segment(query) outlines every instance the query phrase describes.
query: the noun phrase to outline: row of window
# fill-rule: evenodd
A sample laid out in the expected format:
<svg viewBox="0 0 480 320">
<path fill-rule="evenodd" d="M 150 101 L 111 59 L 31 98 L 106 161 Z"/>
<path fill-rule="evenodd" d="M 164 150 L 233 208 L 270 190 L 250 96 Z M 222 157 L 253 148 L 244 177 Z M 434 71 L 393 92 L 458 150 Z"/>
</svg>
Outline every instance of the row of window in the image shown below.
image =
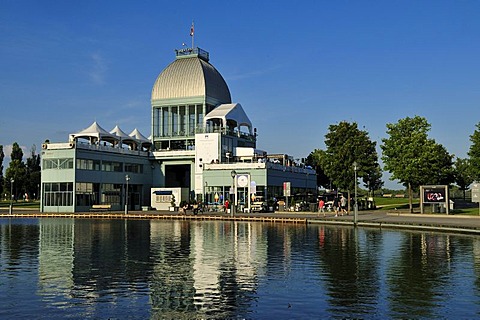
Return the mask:
<svg viewBox="0 0 480 320">
<path fill-rule="evenodd" d="M 159 136 L 168 137 L 178 135 L 184 136 L 185 135 L 193 135 L 197 126 L 203 127 L 204 114 L 203 105 L 191 105 L 189 106 L 168 106 L 155 108 L 153 112 L 153 128 L 155 137 L 161 137 Z M 207 106 L 206 114 L 213 109 L 213 106 Z"/>
<path fill-rule="evenodd" d="M 143 173 L 143 165 L 135 163 L 128 163 L 122 164 L 121 162 L 109 161 L 104 161 L 88 159 L 76 159 L 77 169 L 84 170 L 100 171 L 115 172 L 120 172 Z M 62 158 L 58 159 L 43 159 L 43 169 L 73 169 L 73 158 Z"/>
<path fill-rule="evenodd" d="M 44 159 L 43 162 L 43 169 L 73 169 L 73 159 L 71 158 L 55 158 L 53 159 Z"/>
<path fill-rule="evenodd" d="M 90 206 L 94 204 L 104 203 L 114 205 L 120 205 L 125 201 L 124 197 L 125 185 L 105 183 L 105 184 L 82 182 L 75 183 L 75 200 L 77 206 Z M 59 183 L 43 183 L 44 193 L 44 206 L 73 206 L 73 182 L 63 182 Z M 129 185 L 129 194 L 130 202 L 133 202 L 133 199 L 137 199 L 136 203 L 139 203 L 141 189 L 141 185 Z"/>
</svg>

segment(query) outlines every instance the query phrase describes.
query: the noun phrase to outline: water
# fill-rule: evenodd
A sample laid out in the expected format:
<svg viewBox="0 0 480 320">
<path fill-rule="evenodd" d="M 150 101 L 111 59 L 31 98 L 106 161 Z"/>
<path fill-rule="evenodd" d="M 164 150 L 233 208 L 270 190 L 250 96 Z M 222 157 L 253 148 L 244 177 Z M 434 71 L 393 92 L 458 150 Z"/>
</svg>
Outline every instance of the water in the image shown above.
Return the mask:
<svg viewBox="0 0 480 320">
<path fill-rule="evenodd" d="M 480 242 L 478 237 L 425 232 L 385 231 L 370 229 L 330 226 L 210 221 L 179 221 L 56 219 L 0 219 L 0 318 L 97 319 L 266 319 L 357 318 L 379 319 L 392 318 L 478 318 L 480 310 Z"/>
</svg>

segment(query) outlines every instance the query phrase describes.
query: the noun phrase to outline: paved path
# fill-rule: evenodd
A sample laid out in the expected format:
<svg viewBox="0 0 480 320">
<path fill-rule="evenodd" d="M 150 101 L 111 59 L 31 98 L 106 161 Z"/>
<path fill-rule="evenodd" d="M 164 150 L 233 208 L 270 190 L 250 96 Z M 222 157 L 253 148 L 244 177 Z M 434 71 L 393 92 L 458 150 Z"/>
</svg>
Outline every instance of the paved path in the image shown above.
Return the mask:
<svg viewBox="0 0 480 320">
<path fill-rule="evenodd" d="M 428 214 L 412 214 L 401 212 L 391 212 L 379 210 L 373 211 L 359 211 L 357 225 L 363 227 L 401 228 L 431 230 L 437 230 L 472 233 L 480 235 L 480 216 L 464 215 Z M 294 220 L 303 219 L 308 223 L 317 224 L 354 225 L 354 219 L 353 214 L 335 217 L 333 213 L 326 213 L 326 217 L 313 212 L 286 212 L 264 213 L 255 213 L 251 214 L 237 213 L 233 219 L 230 214 L 210 212 L 200 214 L 195 216 L 189 211 L 186 216 L 176 212 L 174 213 L 166 211 L 129 211 L 131 215 L 127 218 L 154 218 L 163 217 L 171 219 L 205 219 L 246 220 L 254 217 L 256 221 L 260 218 L 271 219 Z M 37 210 L 25 209 L 14 209 L 15 217 L 28 216 L 33 217 L 44 215 Z M 125 218 L 124 212 L 109 212 L 104 214 L 106 218 Z M 9 218 L 8 211 L 1 207 L 0 212 L 0 218 Z M 94 217 L 87 213 L 77 213 L 74 217 Z M 102 217 L 102 213 L 98 213 L 96 217 Z M 63 213 L 62 217 L 70 215 Z M 48 214 L 51 216 L 55 214 Z"/>
</svg>

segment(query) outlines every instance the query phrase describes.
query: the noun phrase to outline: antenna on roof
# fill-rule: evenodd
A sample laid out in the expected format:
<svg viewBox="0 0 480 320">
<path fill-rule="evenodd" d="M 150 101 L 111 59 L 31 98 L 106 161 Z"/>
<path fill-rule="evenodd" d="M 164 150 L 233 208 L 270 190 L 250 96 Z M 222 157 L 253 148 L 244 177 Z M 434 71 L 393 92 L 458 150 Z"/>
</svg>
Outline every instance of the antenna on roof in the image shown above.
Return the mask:
<svg viewBox="0 0 480 320">
<path fill-rule="evenodd" d="M 192 41 L 192 49 L 194 49 L 194 22 L 192 19 L 192 26 L 191 24 L 190 34 Z"/>
</svg>

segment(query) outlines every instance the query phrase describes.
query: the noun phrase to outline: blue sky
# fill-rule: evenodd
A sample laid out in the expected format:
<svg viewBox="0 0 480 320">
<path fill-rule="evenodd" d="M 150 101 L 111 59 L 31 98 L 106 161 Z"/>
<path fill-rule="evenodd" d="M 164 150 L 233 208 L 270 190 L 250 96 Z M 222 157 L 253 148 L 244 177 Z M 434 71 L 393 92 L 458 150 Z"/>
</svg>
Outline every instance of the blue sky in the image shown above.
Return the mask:
<svg viewBox="0 0 480 320">
<path fill-rule="evenodd" d="M 11 143 L 19 142 L 27 156 L 33 144 L 39 149 L 45 139 L 55 142 L 66 142 L 69 134 L 85 128 L 95 120 L 108 131 L 118 124 L 127 134 L 137 127 L 145 136 L 150 135 L 151 112 L 150 95 L 156 77 L 174 58 L 174 49 L 181 48 L 182 43 L 191 44 L 190 25 L 195 21 L 195 45 L 210 52 L 210 61 L 224 77 L 230 89 L 233 101 L 241 103 L 259 133 L 258 147 L 272 153 L 287 153 L 297 158 L 305 157 L 315 148 L 324 148 L 324 138 L 329 126 L 344 120 L 357 123 L 379 145 L 386 136 L 386 124 L 417 115 L 425 117 L 433 127 L 429 135 L 458 157 L 465 157 L 470 145 L 469 137 L 480 120 L 480 1 L 192 1 L 37 1 L 3 0 L 0 4 L 0 140 L 9 159 Z M 386 180 L 386 187 L 394 185 Z"/>
</svg>

